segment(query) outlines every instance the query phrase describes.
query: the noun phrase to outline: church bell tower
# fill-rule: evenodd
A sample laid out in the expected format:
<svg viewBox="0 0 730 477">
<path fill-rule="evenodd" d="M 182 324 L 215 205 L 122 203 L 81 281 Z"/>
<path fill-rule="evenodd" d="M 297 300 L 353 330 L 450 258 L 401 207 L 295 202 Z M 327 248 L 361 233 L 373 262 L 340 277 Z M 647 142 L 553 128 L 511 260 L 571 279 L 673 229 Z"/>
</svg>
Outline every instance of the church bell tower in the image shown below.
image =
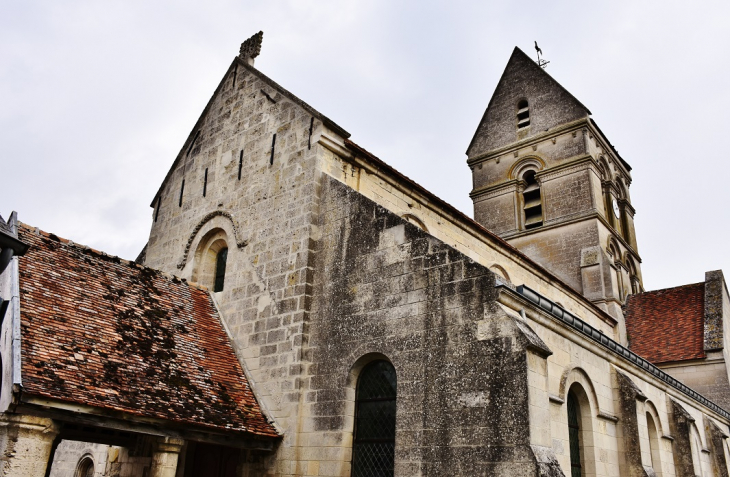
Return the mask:
<svg viewBox="0 0 730 477">
<path fill-rule="evenodd" d="M 473 201 L 475 220 L 539 263 L 570 286 L 623 323 L 621 307 L 629 294 L 642 292 L 640 262 L 634 228 L 634 209 L 631 204 L 629 193 L 631 167 L 619 155 L 590 116 L 590 111 L 522 51 L 515 48 L 467 151 L 468 163 L 473 175 L 473 189 L 470 195 Z"/>
</svg>

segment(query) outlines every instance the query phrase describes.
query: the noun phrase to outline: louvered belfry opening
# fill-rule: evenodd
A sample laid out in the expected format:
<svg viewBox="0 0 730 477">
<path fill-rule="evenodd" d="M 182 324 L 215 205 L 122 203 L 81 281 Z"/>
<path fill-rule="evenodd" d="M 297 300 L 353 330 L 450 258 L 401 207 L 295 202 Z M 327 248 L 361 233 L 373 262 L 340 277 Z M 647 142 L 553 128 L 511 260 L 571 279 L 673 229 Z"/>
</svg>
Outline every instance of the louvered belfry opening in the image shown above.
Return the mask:
<svg viewBox="0 0 730 477">
<path fill-rule="evenodd" d="M 394 473 L 394 458 L 396 414 L 397 381 L 395 370 L 392 364 L 386 361 L 379 360 L 368 364 L 362 371 L 357 385 L 356 398 L 356 412 L 353 451 L 352 477 L 392 477 Z"/>
<path fill-rule="evenodd" d="M 517 120 L 517 125 L 518 129 L 524 128 L 530 125 L 530 117 L 528 101 L 525 98 L 518 103 Z"/>
<path fill-rule="evenodd" d="M 581 477 L 581 461 L 579 413 L 579 407 L 577 399 L 572 391 L 568 393 L 567 404 L 568 417 L 569 439 L 570 452 L 571 470 L 571 477 Z"/>
<path fill-rule="evenodd" d="M 526 184 L 523 194 L 524 203 L 525 229 L 529 229 L 541 226 L 543 223 L 543 217 L 541 195 L 540 187 L 535 177 L 535 171 L 528 171 L 522 176 Z"/>
</svg>

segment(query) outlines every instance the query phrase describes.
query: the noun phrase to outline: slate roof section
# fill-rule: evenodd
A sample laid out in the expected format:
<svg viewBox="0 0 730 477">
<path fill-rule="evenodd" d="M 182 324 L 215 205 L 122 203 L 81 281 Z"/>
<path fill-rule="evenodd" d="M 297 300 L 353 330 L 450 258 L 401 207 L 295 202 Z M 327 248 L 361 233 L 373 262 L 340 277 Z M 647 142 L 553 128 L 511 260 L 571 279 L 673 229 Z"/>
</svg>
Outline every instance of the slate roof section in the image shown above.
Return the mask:
<svg viewBox="0 0 730 477">
<path fill-rule="evenodd" d="M 277 432 L 264 416 L 224 330 L 212 299 L 205 289 L 146 267 L 95 251 L 23 225 L 19 236 L 32 246 L 19 263 L 22 346 L 23 395 L 32 395 L 126 413 L 132 421 L 135 417 L 154 418 L 207 428 L 212 431 L 239 431 L 250 437 L 277 437 Z"/>
<path fill-rule="evenodd" d="M 631 295 L 626 303 L 626 324 L 631 350 L 653 363 L 661 363 L 705 358 L 704 341 L 704 282 Z"/>
</svg>

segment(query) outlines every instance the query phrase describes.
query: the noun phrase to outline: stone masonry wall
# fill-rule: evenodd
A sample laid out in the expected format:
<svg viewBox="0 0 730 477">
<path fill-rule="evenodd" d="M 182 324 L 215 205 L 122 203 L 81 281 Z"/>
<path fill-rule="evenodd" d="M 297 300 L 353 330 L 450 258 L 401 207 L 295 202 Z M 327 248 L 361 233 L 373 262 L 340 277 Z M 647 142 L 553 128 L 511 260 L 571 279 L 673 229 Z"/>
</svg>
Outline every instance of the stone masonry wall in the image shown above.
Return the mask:
<svg viewBox="0 0 730 477">
<path fill-rule="evenodd" d="M 523 138 L 538 134 L 546 130 L 587 116 L 588 112 L 583 106 L 533 61 L 522 52 L 516 49 L 513 54 L 498 85 L 467 153 L 471 157 L 509 144 Z M 520 131 L 517 130 L 517 104 L 522 99 L 528 99 L 530 111 L 530 126 Z"/>
<path fill-rule="evenodd" d="M 356 167 L 344 161 L 330 151 L 324 150 L 322 169 L 329 175 L 346 184 L 368 198 L 394 213 L 401 216 L 413 215 L 426 225 L 428 232 L 478 263 L 491 268 L 498 266 L 506 271 L 508 281 L 516 285 L 525 284 L 563 306 L 606 334 L 618 338 L 617 329 L 595 316 L 595 310 L 579 300 L 574 293 L 567 293 L 565 288 L 558 287 L 552 279 L 540 273 L 519 255 L 514 253 L 484 233 L 473 229 L 459 217 L 455 217 L 411 190 L 409 187 L 397 187 L 382 170 L 375 173 L 363 167 Z"/>
<path fill-rule="evenodd" d="M 495 302 L 495 275 L 482 266 L 331 178 L 324 179 L 320 216 L 321 238 L 318 243 L 310 347 L 306 354 L 311 357 L 301 438 L 310 444 L 308 469 L 316 468 L 320 475 L 349 475 L 350 466 L 356 372 L 369 357 L 385 357 L 393 363 L 398 379 L 396 450 L 396 476 L 487 475 L 535 475 L 537 463 L 529 445 L 530 424 L 528 418 L 527 366 L 524 339 Z"/>
<path fill-rule="evenodd" d="M 544 231 L 539 234 L 527 235 L 510 240 L 512 245 L 519 249 L 528 256 L 549 269 L 575 290 L 580 293 L 583 289 L 580 271 L 581 255 L 581 250 L 593 244 L 598 244 L 598 225 L 594 222 L 579 222 Z"/>
<path fill-rule="evenodd" d="M 93 460 L 94 464 L 94 477 L 99 477 L 106 476 L 107 457 L 110 446 L 102 444 L 66 440 L 62 440 L 57 447 L 55 452 L 51 470 L 50 477 L 76 477 L 76 470 L 81 459 L 87 456 Z"/>
<path fill-rule="evenodd" d="M 195 281 L 211 277 L 208 248 L 213 240 L 224 240 L 228 248 L 224 290 L 214 295 L 251 384 L 265 411 L 272 416 L 284 435 L 282 444 L 278 447 L 273 471 L 278 475 L 297 475 L 298 410 L 302 383 L 302 347 L 307 341 L 307 313 L 312 271 L 309 263 L 317 196 L 316 160 L 320 147 L 314 138 L 310 144 L 310 133 L 319 134 L 326 128 L 302 106 L 276 88 L 258 72 L 240 64 L 233 65 L 196 129 L 197 139 L 183 151 L 180 161 L 162 188 L 159 215 L 152 224 L 145 264 Z M 178 205 L 183 178 L 185 182 L 182 206 Z M 273 160 L 271 154 L 274 133 L 276 138 Z M 207 184 L 203 194 L 206 168 Z"/>
</svg>

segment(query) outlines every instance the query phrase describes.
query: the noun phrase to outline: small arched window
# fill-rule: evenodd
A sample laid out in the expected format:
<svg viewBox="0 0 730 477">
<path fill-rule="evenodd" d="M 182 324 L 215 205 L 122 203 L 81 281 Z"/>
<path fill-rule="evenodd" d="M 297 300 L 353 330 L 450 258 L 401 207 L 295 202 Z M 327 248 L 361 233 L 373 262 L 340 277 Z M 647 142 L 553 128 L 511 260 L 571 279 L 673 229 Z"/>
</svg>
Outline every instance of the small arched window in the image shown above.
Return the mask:
<svg viewBox="0 0 730 477">
<path fill-rule="evenodd" d="M 569 435 L 570 464 L 571 466 L 571 477 L 580 477 L 582 474 L 582 452 L 581 439 L 580 416 L 580 408 L 578 400 L 573 391 L 569 391 L 567 398 L 568 425 Z"/>
<path fill-rule="evenodd" d="M 638 275 L 637 267 L 636 267 L 635 263 L 631 257 L 627 255 L 626 263 L 629 273 L 629 278 L 631 290 L 631 294 L 636 294 L 641 293 L 641 281 Z"/>
<path fill-rule="evenodd" d="M 701 460 L 701 454 L 702 446 L 701 441 L 698 430 L 696 425 L 691 424 L 690 431 L 690 441 L 691 453 L 694 471 L 695 475 L 700 476 L 704 475 L 703 472 L 703 468 Z"/>
<path fill-rule="evenodd" d="M 356 407 L 352 465 L 352 477 L 389 477 L 394 475 L 394 460 L 396 417 L 397 382 L 395 370 L 392 364 L 383 360 L 378 360 L 367 365 L 362 371 L 358 380 L 356 395 Z"/>
<path fill-rule="evenodd" d="M 76 469 L 75 477 L 93 477 L 95 472 L 93 460 L 87 456 L 82 458 L 77 466 L 77 471 Z"/>
<path fill-rule="evenodd" d="M 217 253 L 216 260 L 215 277 L 214 288 L 214 292 L 221 292 L 224 288 L 224 284 L 226 267 L 228 248 L 223 248 Z"/>
<path fill-rule="evenodd" d="M 521 129 L 530 126 L 530 117 L 528 101 L 524 99 L 518 102 L 517 110 L 517 125 L 518 129 Z"/>
<path fill-rule="evenodd" d="M 651 463 L 651 467 L 657 472 L 661 472 L 661 458 L 659 448 L 659 438 L 655 422 L 650 412 L 646 412 L 647 425 L 648 431 Z"/>
<path fill-rule="evenodd" d="M 523 192 L 524 221 L 525 229 L 529 229 L 543 225 L 543 217 L 540 187 L 536 179 L 534 170 L 528 170 L 522 177 L 525 183 L 525 188 Z"/>
</svg>

